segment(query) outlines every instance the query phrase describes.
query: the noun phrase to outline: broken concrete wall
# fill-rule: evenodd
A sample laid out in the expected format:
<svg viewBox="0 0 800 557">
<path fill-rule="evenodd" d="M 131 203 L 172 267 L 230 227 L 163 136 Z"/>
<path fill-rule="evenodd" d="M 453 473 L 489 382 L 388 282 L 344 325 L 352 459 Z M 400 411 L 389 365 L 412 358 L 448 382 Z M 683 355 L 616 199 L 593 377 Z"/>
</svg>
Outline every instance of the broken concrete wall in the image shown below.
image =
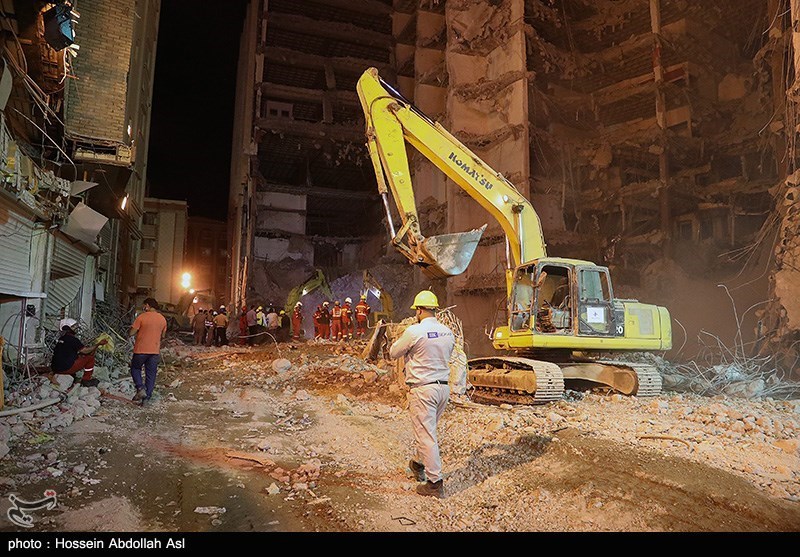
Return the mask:
<svg viewBox="0 0 800 557">
<path fill-rule="evenodd" d="M 522 0 L 486 1 L 449 1 L 446 6 L 447 40 L 446 61 L 449 80 L 446 127 L 495 170 L 502 173 L 525 195 L 529 195 L 529 156 L 528 78 L 523 27 L 525 4 Z M 465 274 L 450 279 L 448 283 L 448 305 L 455 305 L 454 313 L 464 322 L 465 340 L 469 356 L 491 352 L 491 345 L 483 334 L 484 326 L 491 324 L 498 298 L 504 298 L 505 243 L 502 234 L 489 235 L 481 242 Z M 491 230 L 500 231 L 497 223 L 474 199 L 465 196 L 460 187 L 453 184 L 448 188 L 448 232 L 464 232 L 488 223 Z"/>
<path fill-rule="evenodd" d="M 762 349 L 763 354 L 777 353 L 785 369 L 798 377 L 800 357 L 800 190 L 800 171 L 796 171 L 785 183 L 777 210 L 780 217 L 779 233 L 774 248 L 775 265 L 769 277 L 770 287 L 770 303 L 764 311 L 758 314 L 764 318 L 763 328 L 766 332 L 767 341 Z"/>
</svg>

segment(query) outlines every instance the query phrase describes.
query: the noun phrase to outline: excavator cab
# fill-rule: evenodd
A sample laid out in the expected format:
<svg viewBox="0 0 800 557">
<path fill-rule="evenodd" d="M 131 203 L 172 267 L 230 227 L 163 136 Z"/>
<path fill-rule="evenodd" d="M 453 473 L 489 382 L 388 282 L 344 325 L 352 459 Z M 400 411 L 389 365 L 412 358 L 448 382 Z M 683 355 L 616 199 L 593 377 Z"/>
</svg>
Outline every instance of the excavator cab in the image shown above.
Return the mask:
<svg viewBox="0 0 800 557">
<path fill-rule="evenodd" d="M 512 333 L 532 331 L 536 334 L 551 334 L 581 336 L 604 336 L 624 333 L 623 321 L 614 314 L 613 294 L 607 268 L 588 264 L 546 260 L 519 267 L 515 272 L 509 311 L 509 327 Z"/>
</svg>

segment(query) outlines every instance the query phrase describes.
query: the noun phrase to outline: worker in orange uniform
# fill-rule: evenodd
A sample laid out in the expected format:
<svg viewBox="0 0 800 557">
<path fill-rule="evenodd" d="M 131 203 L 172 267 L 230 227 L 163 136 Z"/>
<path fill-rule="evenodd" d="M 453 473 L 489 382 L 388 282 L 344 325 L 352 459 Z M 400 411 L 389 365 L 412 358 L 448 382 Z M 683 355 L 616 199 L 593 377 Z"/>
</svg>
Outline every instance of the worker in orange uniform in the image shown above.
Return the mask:
<svg viewBox="0 0 800 557">
<path fill-rule="evenodd" d="M 355 308 L 355 312 L 357 328 L 357 335 L 359 339 L 363 339 L 365 335 L 368 321 L 368 317 L 371 310 L 370 306 L 366 302 L 367 295 L 362 293 L 360 301 Z"/>
<path fill-rule="evenodd" d="M 314 338 L 316 339 L 320 338 L 320 327 L 319 320 L 321 316 L 321 305 L 318 305 L 314 314 L 313 315 L 314 334 Z"/>
<path fill-rule="evenodd" d="M 301 311 L 302 309 L 302 303 L 298 301 L 295 305 L 294 310 L 292 316 L 293 340 L 297 341 L 303 335 L 302 326 L 303 316 Z"/>
<path fill-rule="evenodd" d="M 342 327 L 342 309 L 338 300 L 334 301 L 334 306 L 331 311 L 332 327 L 331 334 L 331 338 L 336 341 L 341 340 L 343 334 Z"/>
<path fill-rule="evenodd" d="M 342 307 L 342 332 L 343 338 L 347 340 L 352 339 L 353 335 L 353 311 L 351 298 L 347 297 L 343 306 Z"/>
<path fill-rule="evenodd" d="M 323 302 L 319 319 L 318 317 L 320 338 L 325 339 L 330 339 L 330 333 L 331 313 L 329 309 L 329 301 Z"/>
</svg>

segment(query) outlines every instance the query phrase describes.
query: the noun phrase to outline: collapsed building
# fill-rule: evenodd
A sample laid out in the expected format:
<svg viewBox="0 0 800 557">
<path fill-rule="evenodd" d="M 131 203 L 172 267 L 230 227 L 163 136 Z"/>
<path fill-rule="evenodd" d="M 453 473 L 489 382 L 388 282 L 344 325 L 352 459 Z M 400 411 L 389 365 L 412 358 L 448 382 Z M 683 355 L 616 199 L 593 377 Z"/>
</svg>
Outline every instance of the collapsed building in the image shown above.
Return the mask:
<svg viewBox="0 0 800 557">
<path fill-rule="evenodd" d="M 160 0 L 55 2 L 3 0 L 0 4 L 3 67 L 0 76 L 0 234 L 0 344 L 5 344 L 2 361 L 17 372 L 30 371 L 30 359 L 46 353 L 62 318 L 70 317 L 79 321 L 86 331 L 94 328 L 99 306 L 125 308 L 136 298 L 141 249 L 151 105 Z"/>
<path fill-rule="evenodd" d="M 232 301 L 289 289 L 317 266 L 334 278 L 393 259 L 374 177 L 364 144 L 363 116 L 355 93 L 355 81 L 371 66 L 427 115 L 438 121 L 528 197 L 541 217 L 550 254 L 588 259 L 610 267 L 618 296 L 633 293 L 669 305 L 670 272 L 708 282 L 725 304 L 729 301 L 715 283 L 759 262 L 753 294 L 746 321 L 730 318 L 757 342 L 754 350 L 779 349 L 787 367 L 795 367 L 800 311 L 796 306 L 797 204 L 793 44 L 795 14 L 785 0 L 735 0 L 721 4 L 684 0 L 628 0 L 607 3 L 582 0 L 315 0 L 303 3 L 251 0 L 241 44 L 230 197 Z M 472 262 L 463 275 L 435 283 L 409 267 L 413 287 L 433 285 L 464 320 L 466 340 L 476 353 L 488 348 L 484 332 L 504 307 L 506 258 L 503 232 L 484 210 L 418 152 L 412 152 L 414 187 L 424 235 L 464 231 L 489 223 Z M 689 287 L 682 294 L 689 309 L 671 310 L 695 335 L 704 325 L 697 311 L 708 291 Z"/>
</svg>

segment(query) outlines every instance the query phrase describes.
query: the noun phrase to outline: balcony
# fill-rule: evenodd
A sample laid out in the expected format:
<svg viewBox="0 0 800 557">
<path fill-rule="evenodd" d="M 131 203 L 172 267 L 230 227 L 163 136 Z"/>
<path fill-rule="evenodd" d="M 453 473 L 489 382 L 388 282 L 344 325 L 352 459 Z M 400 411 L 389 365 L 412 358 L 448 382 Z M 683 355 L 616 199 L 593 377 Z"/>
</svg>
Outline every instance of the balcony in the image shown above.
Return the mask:
<svg viewBox="0 0 800 557">
<path fill-rule="evenodd" d="M 142 234 L 144 238 L 156 238 L 156 225 L 142 225 L 141 230 L 142 228 Z"/>
<path fill-rule="evenodd" d="M 139 262 L 154 263 L 155 261 L 155 249 L 140 249 Z"/>
</svg>

